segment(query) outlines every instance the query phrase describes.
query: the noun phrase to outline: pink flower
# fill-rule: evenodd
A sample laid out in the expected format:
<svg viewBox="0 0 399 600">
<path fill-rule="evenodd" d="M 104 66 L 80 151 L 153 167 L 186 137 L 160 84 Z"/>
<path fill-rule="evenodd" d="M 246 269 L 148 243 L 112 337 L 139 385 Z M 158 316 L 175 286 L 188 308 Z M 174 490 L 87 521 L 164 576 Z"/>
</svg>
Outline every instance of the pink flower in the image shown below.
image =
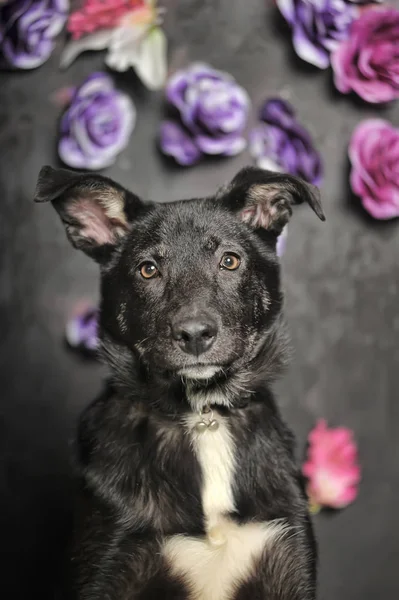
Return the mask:
<svg viewBox="0 0 399 600">
<path fill-rule="evenodd" d="M 106 29 L 113 28 L 119 25 L 122 17 L 133 10 L 144 6 L 144 0 L 86 0 L 82 9 L 74 12 L 70 16 L 67 28 L 72 35 L 73 39 L 78 39 L 84 35 L 102 29 Z"/>
<path fill-rule="evenodd" d="M 342 42 L 331 56 L 331 62 L 334 72 L 335 85 L 340 92 L 348 93 L 352 90 L 367 102 L 374 103 L 381 103 L 390 101 L 399 97 L 399 9 L 389 8 L 366 9 L 353 24 L 348 39 Z"/>
<path fill-rule="evenodd" d="M 309 446 L 308 453 L 308 460 L 304 464 L 302 468 L 303 475 L 308 479 L 307 491 L 312 509 L 318 509 L 323 506 L 337 509 L 345 507 L 354 501 L 358 492 L 357 487 L 360 480 L 360 468 L 357 461 L 357 448 L 351 430 L 343 427 L 329 428 L 324 420 L 319 420 L 316 426 L 310 433 L 308 437 Z"/>
<path fill-rule="evenodd" d="M 350 181 L 353 192 L 360 197 L 364 208 L 376 219 L 390 219 L 399 216 L 399 129 L 394 128 L 390 123 L 381 119 L 369 119 L 360 123 L 353 132 L 349 147 L 349 155 L 352 166 Z"/>
</svg>

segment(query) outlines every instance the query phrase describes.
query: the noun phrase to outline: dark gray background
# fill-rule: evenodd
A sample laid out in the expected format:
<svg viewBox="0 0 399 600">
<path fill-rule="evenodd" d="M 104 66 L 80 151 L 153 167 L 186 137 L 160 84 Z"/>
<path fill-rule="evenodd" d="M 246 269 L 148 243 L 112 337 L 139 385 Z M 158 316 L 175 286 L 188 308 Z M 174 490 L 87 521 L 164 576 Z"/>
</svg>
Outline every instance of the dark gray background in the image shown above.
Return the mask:
<svg viewBox="0 0 399 600">
<path fill-rule="evenodd" d="M 399 104 L 379 109 L 333 91 L 331 73 L 311 68 L 294 56 L 287 32 L 272 5 L 262 0 L 169 0 L 165 26 L 170 43 L 170 70 L 199 59 L 232 73 L 249 92 L 253 102 L 253 123 L 259 106 L 269 96 L 281 93 L 295 105 L 300 120 L 309 127 L 324 158 L 326 172 L 323 193 L 327 223 L 322 225 L 306 207 L 298 208 L 289 230 L 287 250 L 283 260 L 288 318 L 296 355 L 291 370 L 279 386 L 281 406 L 302 447 L 310 427 L 320 415 L 333 425 L 344 424 L 354 429 L 359 445 L 363 476 L 359 498 L 353 506 L 336 515 L 318 515 L 315 520 L 320 546 L 320 598 L 327 600 L 386 600 L 399 597 L 399 528 L 397 512 L 399 488 L 398 402 L 399 366 L 398 258 L 399 254 L 399 223 L 374 223 L 363 214 L 348 189 L 347 144 L 354 126 L 362 119 L 377 114 L 398 124 Z M 57 88 L 78 83 L 94 69 L 102 68 L 102 54 L 83 55 L 66 73 L 58 70 L 60 46 L 46 65 L 33 72 L 0 75 L 0 223 L 1 309 L 0 368 L 1 372 L 0 445 L 0 536 L 2 552 L 1 585 L 9 586 L 7 600 L 31 597 L 37 592 L 42 600 L 52 597 L 51 590 L 69 522 L 70 496 L 69 446 L 77 415 L 101 388 L 102 368 L 68 353 L 63 344 L 64 320 L 81 297 L 97 299 L 97 267 L 69 246 L 55 212 L 48 206 L 34 206 L 31 201 L 38 171 L 43 164 L 57 164 L 55 148 L 60 110 L 49 98 Z M 143 196 L 162 201 L 208 194 L 251 160 L 246 152 L 233 159 L 210 161 L 188 170 L 173 168 L 157 154 L 155 140 L 163 110 L 162 94 L 145 91 L 132 72 L 116 77 L 117 84 L 129 91 L 138 108 L 138 123 L 128 148 L 107 173 Z"/>
</svg>

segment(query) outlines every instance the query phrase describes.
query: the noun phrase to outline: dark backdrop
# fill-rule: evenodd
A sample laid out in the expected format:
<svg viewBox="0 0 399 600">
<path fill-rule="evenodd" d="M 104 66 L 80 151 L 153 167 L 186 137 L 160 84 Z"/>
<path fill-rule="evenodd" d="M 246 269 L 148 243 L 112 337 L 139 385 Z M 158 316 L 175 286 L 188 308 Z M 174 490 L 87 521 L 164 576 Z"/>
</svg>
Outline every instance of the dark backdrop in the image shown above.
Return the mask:
<svg viewBox="0 0 399 600">
<path fill-rule="evenodd" d="M 344 424 L 354 429 L 359 444 L 363 476 L 358 502 L 338 515 L 318 515 L 315 520 L 320 546 L 320 598 L 327 600 L 389 600 L 399 597 L 399 529 L 397 513 L 399 490 L 398 400 L 399 374 L 399 334 L 398 285 L 399 224 L 371 223 L 358 208 L 348 189 L 347 145 L 352 129 L 361 119 L 378 114 L 398 124 L 399 105 L 377 110 L 334 92 L 330 72 L 317 71 L 298 60 L 273 6 L 261 0 L 169 0 L 165 27 L 170 41 L 170 66 L 173 70 L 199 58 L 232 73 L 250 93 L 255 110 L 266 97 L 282 93 L 296 106 L 301 121 L 308 125 L 325 160 L 326 173 L 323 194 L 327 223 L 323 226 L 310 211 L 299 207 L 290 227 L 287 250 L 283 260 L 288 319 L 296 354 L 292 368 L 279 386 L 282 410 L 298 437 L 300 449 L 314 420 L 322 415 L 333 425 Z M 69 447 L 78 414 L 101 388 L 102 368 L 68 353 L 63 344 L 64 319 L 81 297 L 97 298 L 97 267 L 69 246 L 57 216 L 49 206 L 33 206 L 32 197 L 38 171 L 43 164 L 57 164 L 55 151 L 59 110 L 49 98 L 57 88 L 77 83 L 103 64 L 101 54 L 84 55 L 66 72 L 58 71 L 59 47 L 47 64 L 33 72 L 0 75 L 0 134 L 1 146 L 0 207 L 1 281 L 0 342 L 1 398 L 0 419 L 1 587 L 6 586 L 8 600 L 32 597 L 37 592 L 42 600 L 53 597 L 51 591 L 69 523 L 71 485 L 69 463 Z M 145 197 L 161 201 L 208 194 L 250 160 L 247 152 L 233 159 L 213 161 L 187 170 L 170 167 L 156 152 L 155 140 L 163 108 L 162 94 L 146 92 L 132 72 L 116 77 L 118 85 L 128 90 L 138 107 L 138 123 L 129 147 L 107 173 Z"/>
</svg>

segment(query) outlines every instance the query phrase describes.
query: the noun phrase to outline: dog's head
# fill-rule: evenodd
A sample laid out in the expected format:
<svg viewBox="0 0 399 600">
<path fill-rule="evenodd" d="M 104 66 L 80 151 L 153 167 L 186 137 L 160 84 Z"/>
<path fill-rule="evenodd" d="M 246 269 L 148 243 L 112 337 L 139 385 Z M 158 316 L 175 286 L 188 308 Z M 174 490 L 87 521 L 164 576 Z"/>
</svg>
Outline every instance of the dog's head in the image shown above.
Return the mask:
<svg viewBox="0 0 399 600">
<path fill-rule="evenodd" d="M 320 218 L 324 220 L 317 189 L 293 176 L 251 168 L 244 169 L 213 197 L 162 204 L 146 203 L 108 178 L 95 174 L 80 174 L 44 167 L 39 176 L 35 198 L 37 202 L 51 201 L 63 221 L 70 241 L 100 264 L 102 295 L 100 332 L 107 355 L 114 356 L 117 347 L 121 362 L 113 358 L 113 370 L 126 369 L 129 362 L 142 364 L 150 371 L 172 377 L 178 375 L 190 379 L 211 379 L 221 373 L 233 372 L 252 361 L 261 348 L 267 345 L 267 338 L 280 312 L 282 302 L 276 246 L 277 238 L 292 214 L 292 205 L 306 201 Z"/>
</svg>

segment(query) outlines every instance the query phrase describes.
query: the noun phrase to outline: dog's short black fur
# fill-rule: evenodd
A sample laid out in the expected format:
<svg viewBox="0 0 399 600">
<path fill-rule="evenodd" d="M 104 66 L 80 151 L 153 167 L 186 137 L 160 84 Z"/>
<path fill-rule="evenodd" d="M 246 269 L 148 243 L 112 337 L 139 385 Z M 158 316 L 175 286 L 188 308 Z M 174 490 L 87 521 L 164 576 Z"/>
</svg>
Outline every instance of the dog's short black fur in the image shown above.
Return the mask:
<svg viewBox="0 0 399 600">
<path fill-rule="evenodd" d="M 276 241 L 291 214 L 293 205 L 305 201 L 324 220 L 317 190 L 292 176 L 245 168 L 213 197 L 163 204 L 146 203 L 105 176 L 42 168 L 34 199 L 39 202 L 51 201 L 63 221 L 71 243 L 99 262 L 101 273 L 101 306 L 100 329 L 103 356 L 112 373 L 106 392 L 85 411 L 79 425 L 77 451 L 81 495 L 70 564 L 68 597 L 81 600 L 134 600 L 177 599 L 220 600 L 310 600 L 315 598 L 315 546 L 305 498 L 293 454 L 293 437 L 280 418 L 270 387 L 286 361 L 287 347 L 282 318 L 282 299 Z M 207 540 L 207 517 L 202 493 L 205 477 L 186 424 L 193 414 L 200 422 L 209 405 L 222 425 L 235 458 L 231 482 L 232 508 L 222 517 L 243 530 L 247 524 L 284 524 L 281 530 L 253 560 L 245 575 L 238 577 L 220 593 L 201 593 L 194 589 L 188 572 L 174 570 L 162 550 L 167 539 Z"/>
</svg>

